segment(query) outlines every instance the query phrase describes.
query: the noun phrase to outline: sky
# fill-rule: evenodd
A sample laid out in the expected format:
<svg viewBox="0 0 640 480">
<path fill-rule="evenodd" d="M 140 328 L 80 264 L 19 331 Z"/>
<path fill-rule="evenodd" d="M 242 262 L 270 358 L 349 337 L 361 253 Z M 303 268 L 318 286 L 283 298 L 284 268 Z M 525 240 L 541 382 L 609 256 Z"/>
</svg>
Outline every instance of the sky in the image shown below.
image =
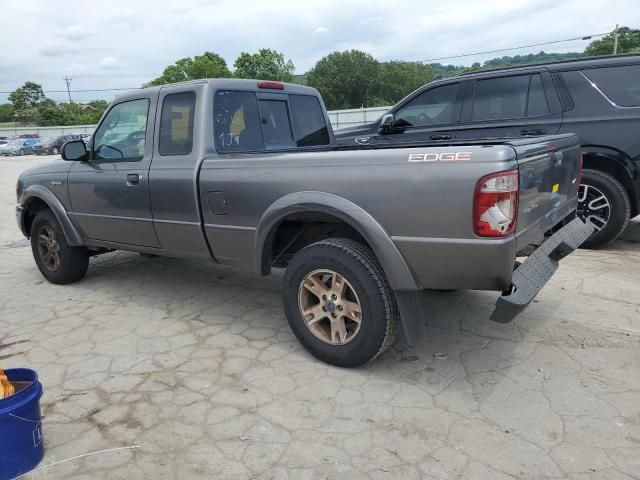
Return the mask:
<svg viewBox="0 0 640 480">
<path fill-rule="evenodd" d="M 640 0 L 507 0 L 441 0 L 436 2 L 427 0 L 378 1 L 374 0 L 244 0 L 222 1 L 190 0 L 111 0 L 103 2 L 70 0 L 0 0 L 1 41 L 0 46 L 0 92 L 9 92 L 30 80 L 42 85 L 47 96 L 57 101 L 66 101 L 67 93 L 53 93 L 66 88 L 64 77 L 72 77 L 71 90 L 135 88 L 160 75 L 163 68 L 181 58 L 212 51 L 221 55 L 230 67 L 241 52 L 255 52 L 262 47 L 276 49 L 294 62 L 297 73 L 304 73 L 326 54 L 336 50 L 361 49 L 382 61 L 395 59 L 417 61 L 569 38 L 612 31 L 616 24 L 640 28 Z M 440 61 L 466 65 L 498 56 L 535 53 L 543 49 L 548 52 L 582 51 L 589 42 L 580 40 L 548 46 Z M 73 101 L 85 101 L 95 98 L 113 99 L 117 91 L 72 93 Z M 0 93 L 0 104 L 7 101 L 7 93 Z"/>
</svg>

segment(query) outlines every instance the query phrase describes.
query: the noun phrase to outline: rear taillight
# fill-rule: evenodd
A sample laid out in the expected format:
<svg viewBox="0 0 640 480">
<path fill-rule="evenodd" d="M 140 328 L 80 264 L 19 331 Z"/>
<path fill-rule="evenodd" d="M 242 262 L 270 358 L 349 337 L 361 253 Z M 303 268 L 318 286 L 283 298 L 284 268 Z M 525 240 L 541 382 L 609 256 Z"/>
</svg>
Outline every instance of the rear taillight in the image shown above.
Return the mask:
<svg viewBox="0 0 640 480">
<path fill-rule="evenodd" d="M 576 189 L 579 191 L 582 174 L 583 166 L 583 154 L 581 150 L 578 157 L 578 169 L 576 179 Z"/>
<path fill-rule="evenodd" d="M 512 170 L 492 174 L 484 177 L 478 182 L 475 193 L 474 206 L 474 230 L 476 235 L 486 237 L 501 237 L 511 234 L 515 229 L 517 218 L 519 184 L 518 182 L 518 170 Z"/>
</svg>

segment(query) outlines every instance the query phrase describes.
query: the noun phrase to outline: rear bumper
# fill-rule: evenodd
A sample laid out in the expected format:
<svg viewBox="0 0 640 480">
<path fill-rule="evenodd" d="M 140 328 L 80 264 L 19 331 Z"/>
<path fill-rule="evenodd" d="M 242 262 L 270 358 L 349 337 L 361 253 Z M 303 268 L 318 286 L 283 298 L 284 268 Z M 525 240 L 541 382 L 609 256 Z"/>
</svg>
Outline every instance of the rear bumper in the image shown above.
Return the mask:
<svg viewBox="0 0 640 480">
<path fill-rule="evenodd" d="M 496 307 L 491 317 L 494 321 L 501 323 L 509 323 L 529 305 L 554 274 L 558 267 L 559 261 L 574 251 L 590 236 L 594 229 L 591 224 L 587 224 L 576 218 L 563 227 L 549 238 L 513 272 L 512 285 L 507 294 L 503 294 L 496 302 Z"/>
</svg>

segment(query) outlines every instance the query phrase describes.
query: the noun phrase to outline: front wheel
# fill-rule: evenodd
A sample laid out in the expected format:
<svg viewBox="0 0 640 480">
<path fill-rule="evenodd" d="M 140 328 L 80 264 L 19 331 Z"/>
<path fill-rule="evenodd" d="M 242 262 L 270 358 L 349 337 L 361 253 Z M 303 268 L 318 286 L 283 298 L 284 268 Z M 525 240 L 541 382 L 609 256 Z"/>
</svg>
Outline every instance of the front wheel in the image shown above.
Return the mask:
<svg viewBox="0 0 640 480">
<path fill-rule="evenodd" d="M 44 277 L 53 284 L 67 284 L 75 282 L 83 278 L 88 269 L 89 255 L 86 248 L 69 246 L 62 230 L 56 218 L 50 210 L 43 210 L 36 215 L 31 228 L 31 242 L 32 252 L 38 268 Z"/>
<path fill-rule="evenodd" d="M 18 155 L 21 156 L 25 155 L 25 151 L 24 149 L 20 149 L 18 152 Z"/>
<path fill-rule="evenodd" d="M 358 242 L 348 239 L 327 239 L 307 246 L 295 255 L 285 271 L 282 294 L 285 312 L 292 331 L 307 350 L 318 358 L 328 363 L 344 367 L 354 367 L 373 360 L 392 344 L 398 329 L 399 317 L 394 295 L 376 258 L 371 250 Z"/>
<path fill-rule="evenodd" d="M 57 155 L 59 154 L 59 148 L 55 146 L 52 149 L 52 154 Z"/>
<path fill-rule="evenodd" d="M 628 195 L 623 185 L 613 176 L 598 170 L 584 169 L 579 190 L 577 215 L 584 221 L 593 224 L 596 230 L 583 244 L 582 248 L 597 248 L 605 246 L 616 239 L 626 227 L 630 219 L 631 203 Z"/>
</svg>

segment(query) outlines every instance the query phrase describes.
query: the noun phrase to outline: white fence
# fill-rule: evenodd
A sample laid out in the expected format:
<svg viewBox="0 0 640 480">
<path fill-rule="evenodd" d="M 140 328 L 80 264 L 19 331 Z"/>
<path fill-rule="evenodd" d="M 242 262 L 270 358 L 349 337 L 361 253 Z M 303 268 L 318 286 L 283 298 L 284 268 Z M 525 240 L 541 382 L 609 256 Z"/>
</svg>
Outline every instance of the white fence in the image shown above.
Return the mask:
<svg viewBox="0 0 640 480">
<path fill-rule="evenodd" d="M 371 108 L 352 109 L 329 111 L 328 113 L 333 129 L 336 130 L 343 128 L 360 125 L 361 124 L 374 121 L 380 117 L 392 107 L 373 107 Z"/>
<path fill-rule="evenodd" d="M 375 107 L 371 108 L 353 109 L 329 111 L 328 113 L 332 126 L 334 130 L 354 126 L 373 121 L 389 110 L 390 107 Z M 24 134 L 37 134 L 41 137 L 56 136 L 64 134 L 79 133 L 92 133 L 96 125 L 76 125 L 74 126 L 59 126 L 37 127 L 6 127 L 0 128 L 0 136 L 10 136 Z"/>
</svg>

